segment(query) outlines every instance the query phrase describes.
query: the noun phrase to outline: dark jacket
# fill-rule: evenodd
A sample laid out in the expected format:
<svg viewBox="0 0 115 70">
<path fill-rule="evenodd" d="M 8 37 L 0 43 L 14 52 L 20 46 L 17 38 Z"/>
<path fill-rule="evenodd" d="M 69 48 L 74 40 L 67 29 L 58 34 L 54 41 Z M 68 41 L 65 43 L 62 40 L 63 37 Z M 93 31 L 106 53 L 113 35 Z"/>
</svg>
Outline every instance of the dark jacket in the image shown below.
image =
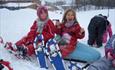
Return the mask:
<svg viewBox="0 0 115 70">
<path fill-rule="evenodd" d="M 99 32 L 103 32 L 102 33 L 106 30 L 107 23 L 108 21 L 102 16 L 97 15 L 99 16 L 94 16 L 91 20 L 89 24 L 88 29 L 94 31 L 94 29 L 96 29 L 100 28 Z"/>
</svg>

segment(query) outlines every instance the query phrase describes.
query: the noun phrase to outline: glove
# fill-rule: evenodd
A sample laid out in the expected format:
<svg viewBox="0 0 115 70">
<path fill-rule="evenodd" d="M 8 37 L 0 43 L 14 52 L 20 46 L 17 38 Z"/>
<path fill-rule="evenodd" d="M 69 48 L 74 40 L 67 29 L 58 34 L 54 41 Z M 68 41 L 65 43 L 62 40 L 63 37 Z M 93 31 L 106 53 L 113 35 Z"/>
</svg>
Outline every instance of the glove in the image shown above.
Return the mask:
<svg viewBox="0 0 115 70">
<path fill-rule="evenodd" d="M 61 40 L 61 36 L 60 35 L 56 35 L 54 38 L 58 44 Z"/>
</svg>

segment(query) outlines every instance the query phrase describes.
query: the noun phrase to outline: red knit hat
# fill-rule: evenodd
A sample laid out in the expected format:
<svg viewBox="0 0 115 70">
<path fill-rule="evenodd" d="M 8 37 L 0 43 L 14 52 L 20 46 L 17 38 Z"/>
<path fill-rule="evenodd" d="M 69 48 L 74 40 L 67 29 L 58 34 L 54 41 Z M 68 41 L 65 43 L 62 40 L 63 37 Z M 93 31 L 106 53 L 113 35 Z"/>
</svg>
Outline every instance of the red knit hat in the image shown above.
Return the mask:
<svg viewBox="0 0 115 70">
<path fill-rule="evenodd" d="M 43 11 L 48 14 L 48 9 L 44 6 L 39 6 L 37 9 L 37 15 L 39 18 L 40 14 L 42 14 Z"/>
</svg>

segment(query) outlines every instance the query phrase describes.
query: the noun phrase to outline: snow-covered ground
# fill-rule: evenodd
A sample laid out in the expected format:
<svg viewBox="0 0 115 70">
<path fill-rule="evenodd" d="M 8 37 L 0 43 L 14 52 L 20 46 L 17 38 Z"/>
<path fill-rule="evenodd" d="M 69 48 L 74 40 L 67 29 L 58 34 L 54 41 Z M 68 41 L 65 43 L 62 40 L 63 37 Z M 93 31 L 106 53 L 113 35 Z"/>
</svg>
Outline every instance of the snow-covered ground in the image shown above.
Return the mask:
<svg viewBox="0 0 115 70">
<path fill-rule="evenodd" d="M 3 37 L 4 41 L 7 42 L 5 41 L 10 41 L 14 43 L 24 36 L 26 35 L 30 28 L 37 16 L 36 15 L 36 11 L 31 9 L 23 9 L 14 11 L 10 11 L 6 9 L 0 9 L 0 36 Z M 29 61 L 24 60 L 20 60 L 16 59 L 13 55 L 9 54 L 3 47 L 4 46 L 0 46 L 0 59 L 3 59 L 7 61 L 10 61 L 14 70 L 43 70 L 36 64 L 38 63 L 33 63 Z M 100 14 L 106 15 L 108 14 L 108 10 L 97 10 L 95 11 L 78 12 L 75 12 L 78 14 L 76 15 L 79 22 L 82 28 L 83 27 L 85 29 L 86 33 L 85 38 L 81 40 L 80 41 L 84 43 L 87 43 L 88 36 L 87 31 L 87 27 L 90 21 L 90 20 L 93 16 L 102 13 Z M 112 26 L 113 33 L 115 33 L 115 9 L 111 9 L 109 13 L 109 18 L 107 19 L 111 22 Z M 61 20 L 63 16 L 63 11 L 61 15 L 60 11 L 55 11 L 53 12 L 49 11 L 49 17 L 52 19 L 59 19 L 61 22 Z M 104 51 L 103 47 L 101 48 L 96 49 L 102 54 L 102 56 L 104 55 Z"/>
</svg>

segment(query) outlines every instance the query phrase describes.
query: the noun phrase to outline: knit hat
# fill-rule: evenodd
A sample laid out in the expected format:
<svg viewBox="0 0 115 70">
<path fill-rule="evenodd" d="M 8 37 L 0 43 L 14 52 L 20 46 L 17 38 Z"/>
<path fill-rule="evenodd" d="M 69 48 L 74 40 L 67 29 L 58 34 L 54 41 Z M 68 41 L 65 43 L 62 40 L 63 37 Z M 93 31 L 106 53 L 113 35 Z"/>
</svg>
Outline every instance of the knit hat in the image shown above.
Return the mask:
<svg viewBox="0 0 115 70">
<path fill-rule="evenodd" d="M 48 13 L 48 9 L 44 6 L 39 6 L 37 9 L 37 15 L 40 19 L 40 14 L 44 13 L 42 12 L 44 11 L 47 15 Z"/>
</svg>

